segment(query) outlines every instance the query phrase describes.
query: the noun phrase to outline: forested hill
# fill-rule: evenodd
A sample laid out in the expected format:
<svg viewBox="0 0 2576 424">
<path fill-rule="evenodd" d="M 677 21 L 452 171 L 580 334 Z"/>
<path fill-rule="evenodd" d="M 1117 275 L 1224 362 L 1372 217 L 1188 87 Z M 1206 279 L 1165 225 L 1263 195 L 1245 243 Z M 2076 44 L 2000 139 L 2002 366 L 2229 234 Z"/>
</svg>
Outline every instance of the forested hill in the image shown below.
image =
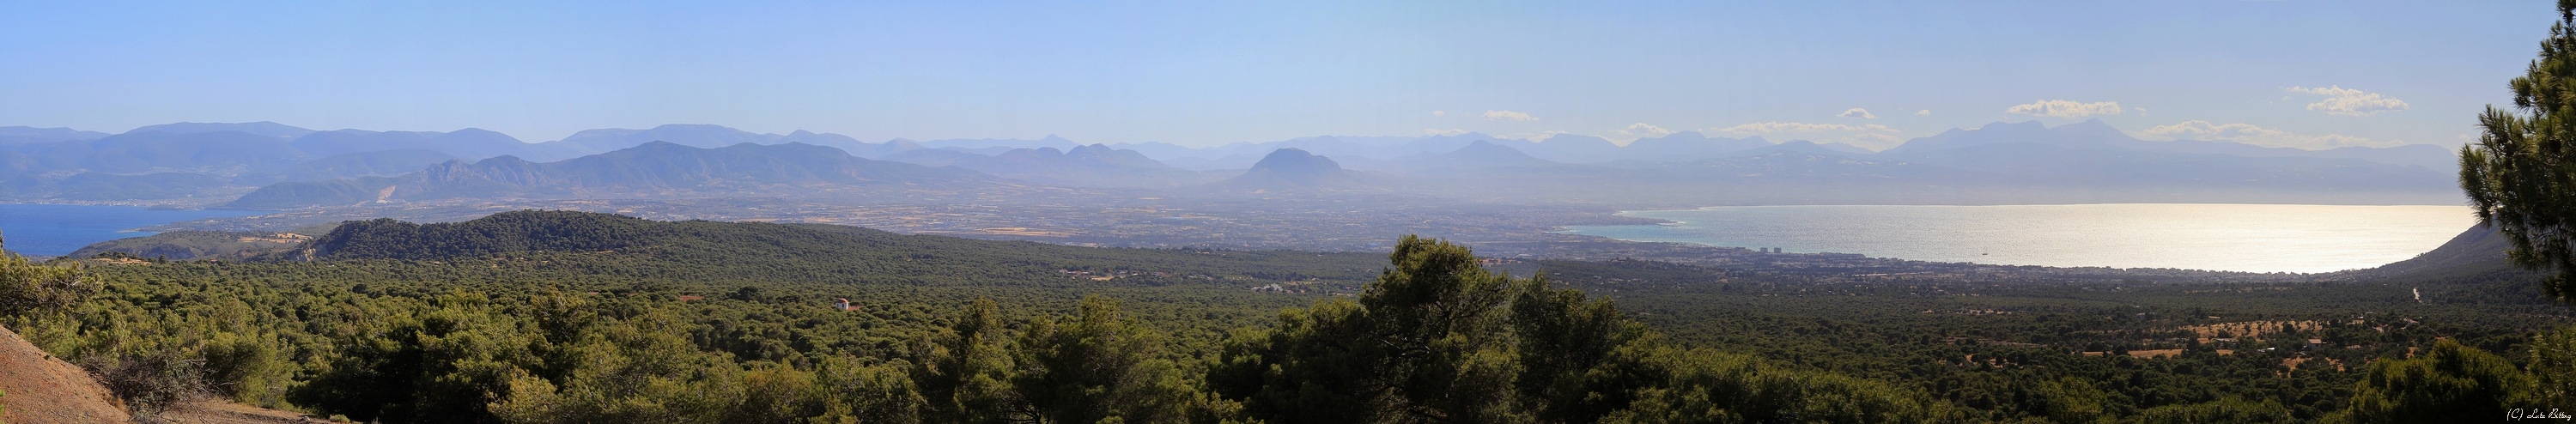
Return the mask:
<svg viewBox="0 0 2576 424">
<path fill-rule="evenodd" d="M 437 259 L 481 256 L 498 253 L 534 251 L 607 251 L 680 239 L 675 225 L 656 225 L 651 221 L 619 215 L 568 211 L 530 211 L 502 212 L 466 222 L 418 224 L 385 218 L 347 222 L 308 244 L 312 257 L 322 259 Z"/>
<path fill-rule="evenodd" d="M 2381 279 L 2427 279 L 2440 280 L 2503 274 L 2535 277 L 2539 275 L 2513 268 L 2507 260 L 2506 251 L 2510 248 L 2509 241 L 2496 229 L 2485 226 L 2473 226 L 2439 247 L 2410 259 L 2360 271 L 2366 278 Z"/>
<path fill-rule="evenodd" d="M 2416 301 L 2457 301 L 2540 306 L 2553 304 L 2540 288 L 2548 274 L 2513 266 L 2507 259 L 2510 241 L 2496 229 L 2484 226 L 2472 226 L 2437 248 L 2408 259 L 2373 268 L 2331 273 L 2327 279 L 2365 282 L 2409 289 L 2404 298 Z"/>
<path fill-rule="evenodd" d="M 645 276 L 684 276 L 727 270 L 759 275 L 707 276 L 726 281 L 782 277 L 810 282 L 867 280 L 956 283 L 1001 283 L 1025 281 L 1066 281 L 1068 276 L 1107 277 L 1104 284 L 1168 284 L 1191 280 L 1294 281 L 1313 279 L 1352 283 L 1368 280 L 1385 265 L 1383 254 L 1274 251 L 1219 251 L 1092 248 L 1017 241 L 996 241 L 895 233 L 839 225 L 693 221 L 663 222 L 603 213 L 534 210 L 505 212 L 463 222 L 420 224 L 384 219 L 348 222 L 288 253 L 266 256 L 261 260 L 322 261 L 378 259 L 429 261 L 483 260 L 536 262 L 577 257 L 581 260 L 550 262 L 553 266 L 615 268 L 617 274 Z"/>
</svg>

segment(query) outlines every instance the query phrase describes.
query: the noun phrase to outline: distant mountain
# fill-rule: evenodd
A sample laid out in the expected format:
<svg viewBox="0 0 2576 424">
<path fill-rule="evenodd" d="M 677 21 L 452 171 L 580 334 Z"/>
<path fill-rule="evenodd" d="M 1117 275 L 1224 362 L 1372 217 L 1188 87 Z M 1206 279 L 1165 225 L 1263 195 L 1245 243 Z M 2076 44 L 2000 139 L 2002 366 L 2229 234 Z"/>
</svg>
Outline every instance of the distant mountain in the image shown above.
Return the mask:
<svg viewBox="0 0 2576 424">
<path fill-rule="evenodd" d="M 2064 131 L 2054 131 L 2035 120 L 2016 123 L 1994 122 L 1975 129 L 1953 129 L 1931 136 L 1912 139 L 1879 153 L 1891 156 L 1906 156 L 1925 152 L 1997 144 L 2028 144 L 2083 148 L 2116 148 L 2121 141 L 2136 140 L 2116 131 L 2104 132 L 2099 129 L 2108 128 L 2096 120 L 2089 120 L 2082 124 L 2072 124 L 2060 127 Z"/>
<path fill-rule="evenodd" d="M 1420 154 L 1434 154 L 1454 151 L 1477 142 L 1523 146 L 1531 145 L 1528 141 L 1501 138 L 1479 133 L 1472 132 L 1458 135 L 1439 135 L 1424 137 L 1399 144 L 1395 149 L 1380 149 L 1363 156 L 1375 158 L 1399 157 Z M 1549 141 L 1564 141 L 1568 144 L 1583 142 L 1597 142 L 1603 145 L 1609 145 L 1608 141 L 1593 137 L 1568 134 L 1558 134 Z"/>
<path fill-rule="evenodd" d="M 280 168 L 310 157 L 279 138 L 244 132 L 228 131 L 177 133 L 158 131 L 129 132 L 93 140 L 12 146 L 49 170 L 72 170 L 113 173 L 174 172 L 194 172 L 224 175 L 258 172 Z"/>
<path fill-rule="evenodd" d="M 1112 145 L 1116 147 L 1132 149 L 1155 159 L 1180 168 L 1206 170 L 1247 168 L 1277 149 L 1294 148 L 1318 155 L 1351 159 L 1369 159 L 1388 160 L 1409 155 L 1446 152 L 1479 140 L 1507 140 L 1476 133 L 1422 137 L 1382 136 L 1315 136 L 1268 142 L 1236 143 L 1206 148 L 1188 148 L 1162 143 Z"/>
<path fill-rule="evenodd" d="M 585 130 L 557 141 L 536 144 L 539 148 L 522 157 L 530 160 L 549 161 L 634 147 L 657 141 L 702 148 L 717 148 L 746 143 L 769 145 L 774 144 L 797 143 L 837 148 L 849 154 L 865 158 L 871 158 L 897 152 L 922 148 L 917 144 L 901 139 L 880 144 L 865 143 L 843 135 L 799 130 L 786 135 L 755 133 L 724 126 L 703 124 L 667 124 L 644 130 L 615 128 Z"/>
<path fill-rule="evenodd" d="M 480 155 L 541 150 L 498 133 L 473 128 L 450 132 L 383 132 L 352 130 L 313 132 L 264 122 L 244 124 L 207 124 L 187 123 L 150 126 L 130 132 L 92 139 L 0 145 L 0 197 L 21 200 L 54 199 L 81 200 L 166 200 L 245 190 L 275 182 L 407 173 L 441 161 Z M 243 131 L 277 134 L 304 133 L 291 139 Z"/>
<path fill-rule="evenodd" d="M 870 144 L 862 143 L 856 146 L 839 146 L 853 155 L 873 159 L 897 153 L 925 149 L 929 148 L 912 140 L 900 138 L 896 138 L 882 143 Z"/>
<path fill-rule="evenodd" d="M 852 155 L 871 159 L 891 153 L 926 148 L 910 140 L 898 138 L 884 143 L 866 143 L 843 135 L 827 133 L 815 133 L 802 130 L 798 130 L 778 139 L 777 143 L 799 143 L 838 148 Z"/>
<path fill-rule="evenodd" d="M 178 134 L 149 131 L 106 136 L 98 139 L 0 145 L 0 197 L 14 201 L 43 200 L 107 201 L 177 199 L 216 193 L 242 179 L 278 170 L 309 158 L 280 139 L 236 131 Z"/>
<path fill-rule="evenodd" d="M 51 182 L 52 189 L 58 198 L 72 200 L 109 201 L 182 198 L 196 196 L 228 185 L 227 179 L 203 174 L 168 172 L 127 175 L 84 172 Z"/>
<path fill-rule="evenodd" d="M 1243 174 L 1214 184 L 1220 190 L 1243 192 L 1326 192 L 1349 191 L 1385 191 L 1377 183 L 1342 168 L 1338 163 L 1327 157 L 1314 155 L 1296 148 L 1283 148 L 1270 153 Z"/>
<path fill-rule="evenodd" d="M 2357 159 L 2389 164 L 2421 167 L 2446 174 L 2455 174 L 2458 165 L 2456 151 L 2441 146 L 2417 144 L 2380 148 L 2355 146 L 2321 150 L 2310 150 L 2282 147 L 2264 147 L 2232 142 L 2217 141 L 2178 140 L 2174 141 L 2149 141 L 2148 150 L 2175 153 L 2215 154 L 2250 157 L 2297 157 Z"/>
<path fill-rule="evenodd" d="M 863 145 L 869 144 L 844 135 L 827 133 L 818 133 L 802 130 L 796 130 L 785 136 L 779 138 L 779 142 L 788 142 L 808 144 L 831 147 L 837 147 Z"/>
<path fill-rule="evenodd" d="M 106 137 L 111 134 L 89 131 L 84 131 L 58 127 L 54 128 L 40 128 L 21 126 L 0 127 L 0 145 L 13 144 L 39 143 L 88 140 Z"/>
<path fill-rule="evenodd" d="M 1134 150 L 1148 157 L 1178 168 L 1199 170 L 1242 169 L 1250 166 L 1277 149 L 1296 148 L 1313 154 L 1341 158 L 1391 159 L 1412 154 L 1443 152 L 1464 144 L 1467 140 L 1458 141 L 1445 149 L 1427 149 L 1438 142 L 1410 145 L 1433 137 L 1389 136 L 1342 136 L 1328 135 L 1303 137 L 1263 142 L 1239 142 L 1207 147 L 1190 147 L 1158 142 L 1109 144 L 1112 148 Z"/>
<path fill-rule="evenodd" d="M 1204 173 L 1173 168 L 1133 150 L 1114 149 L 1101 144 L 1093 144 L 1062 151 L 1050 147 L 1013 149 L 994 156 L 968 156 L 952 162 L 955 166 L 1008 178 L 1051 184 L 1106 187 L 1141 187 L 1164 186 L 1206 182 L 1210 179 Z"/>
<path fill-rule="evenodd" d="M 783 193 L 810 194 L 839 187 L 878 185 L 967 188 L 996 181 L 993 177 L 964 169 L 931 167 L 858 158 L 834 148 L 795 143 L 773 145 L 741 144 L 711 150 L 665 142 L 652 142 L 636 147 L 555 162 L 537 163 L 506 155 L 476 162 L 450 161 L 402 176 L 282 183 L 263 187 L 232 202 L 229 208 L 274 209 L 323 205 L 464 198 L 646 198 Z"/>
<path fill-rule="evenodd" d="M 925 141 L 918 143 L 929 148 L 944 148 L 977 149 L 999 148 L 1004 149 L 1052 147 L 1061 150 L 1069 150 L 1079 146 L 1080 144 L 1053 134 L 1049 134 L 1043 138 L 1034 140 L 1018 139 L 946 139 Z"/>
<path fill-rule="evenodd" d="M 531 156 L 545 156 L 565 152 L 546 152 L 560 147 L 543 147 L 522 141 L 504 134 L 475 128 L 467 128 L 451 132 L 370 131 L 349 129 L 316 132 L 295 138 L 289 144 L 312 156 L 322 157 L 361 152 L 395 150 L 427 150 L 461 158 L 475 159 L 506 155 Z"/>
<path fill-rule="evenodd" d="M 284 181 L 312 181 L 351 177 L 399 175 L 420 170 L 426 167 L 461 158 L 432 150 L 418 149 L 396 149 L 348 153 L 297 163 L 279 172 L 278 179 Z"/>
<path fill-rule="evenodd" d="M 1475 132 L 1457 134 L 1407 137 L 1316 136 L 1261 143 L 1238 143 L 1206 148 L 1190 148 L 1160 143 L 1117 146 L 1134 149 L 1156 159 L 1184 168 L 1209 169 L 1247 166 L 1272 151 L 1282 148 L 1295 148 L 1315 154 L 1359 162 L 1388 161 L 1410 156 L 1447 153 L 1477 142 L 1509 147 L 1545 160 L 1566 163 L 1603 163 L 1617 161 L 1664 162 L 1686 162 L 1722 156 L 1726 153 L 1774 145 L 1760 138 L 1709 138 L 1695 132 L 1683 132 L 1657 138 L 1641 139 L 1625 147 L 1600 137 L 1575 134 L 1555 134 L 1546 139 L 1535 141 L 1506 138 Z M 1868 151 L 1835 144 L 1836 149 L 1852 149 L 1864 154 Z"/>
<path fill-rule="evenodd" d="M 1112 144 L 1111 147 L 1129 150 L 1134 150 L 1150 158 L 1170 164 L 1169 160 L 1196 156 L 1204 158 L 1209 152 L 1201 149 L 1193 148 L 1165 142 L 1144 142 L 1142 143 L 1126 143 Z"/>
<path fill-rule="evenodd" d="M 1418 154 L 1390 160 L 1374 160 L 1362 159 L 1349 161 L 1352 169 L 1365 169 L 1378 172 L 1431 177 L 1478 176 L 1496 173 L 1523 173 L 1569 167 L 1574 165 L 1537 158 L 1513 147 L 1490 141 L 1478 140 L 1451 151 L 1434 154 Z M 1503 141 L 1507 143 L 1528 146 L 1525 142 Z"/>
<path fill-rule="evenodd" d="M 1915 184 L 1989 184 L 1995 178 L 1989 174 L 1963 169 L 1889 160 L 1860 159 L 1816 148 L 1801 149 L 1798 144 L 1785 144 L 1780 147 L 1768 148 L 1746 155 L 1667 165 L 1664 169 L 1693 180 L 1709 180 L 1726 179 L 1788 181 L 1806 184 L 1828 183 L 1869 185 L 1894 183 Z M 1809 142 L 1803 146 L 1816 146 Z"/>
<path fill-rule="evenodd" d="M 909 163 L 927 166 L 949 166 L 964 162 L 987 158 L 991 156 L 948 149 L 914 149 L 890 153 L 876 157 L 877 160 L 891 161 Z"/>
<path fill-rule="evenodd" d="M 2437 170 L 2356 159 L 2301 156 L 2247 156 L 2176 151 L 2176 144 L 2138 140 L 2096 120 L 2050 128 L 2034 122 L 1996 123 L 1973 130 L 1953 130 L 1931 137 L 1919 138 L 1880 153 L 1877 157 L 2000 175 L 2009 183 L 2111 187 L 2156 186 L 2218 188 L 2249 188 L 2351 192 L 2455 192 L 2451 174 Z"/>
<path fill-rule="evenodd" d="M 1725 156 L 1746 156 L 1740 152 L 1775 146 L 1772 142 L 1760 137 L 1737 138 L 1707 137 L 1696 131 L 1683 131 L 1656 138 L 1643 138 L 1633 141 L 1619 151 L 1607 153 L 1610 159 L 1616 159 L 1653 162 L 1658 161 L 1681 162 L 1701 160 Z"/>
<path fill-rule="evenodd" d="M 1517 167 L 1543 167 L 1564 165 L 1563 163 L 1541 159 L 1508 146 L 1480 140 L 1471 143 L 1456 150 L 1433 157 L 1430 162 L 1444 165 L 1504 168 Z"/>
<path fill-rule="evenodd" d="M 1599 137 L 1560 133 L 1536 142 L 1473 132 L 1430 136 L 1321 136 L 1197 148 L 1161 143 L 1079 145 L 1063 138 L 861 142 L 846 136 L 806 131 L 768 135 L 713 125 L 666 125 L 645 129 L 597 129 L 546 143 L 525 143 L 503 134 L 471 128 L 449 132 L 314 131 L 268 122 L 163 124 L 114 135 L 64 129 L 0 128 L 0 200 L 161 200 L 275 188 L 247 205 L 279 200 L 294 205 L 474 195 L 555 197 L 580 195 L 639 196 L 658 189 L 666 195 L 699 195 L 696 182 L 666 186 L 620 183 L 559 189 L 512 183 L 513 179 L 561 177 L 558 162 L 658 143 L 713 150 L 745 144 L 834 148 L 831 155 L 960 168 L 1041 184 L 1129 188 L 1191 186 L 1251 167 L 1228 181 L 1253 189 L 1385 190 L 1392 187 L 1482 196 L 1558 200 L 1649 200 L 1708 204 L 1787 201 L 1789 194 L 1821 190 L 1834 196 L 1797 196 L 1795 202 L 1869 202 L 1892 193 L 1923 200 L 1958 195 L 1962 202 L 2099 201 L 2203 201 L 2422 202 L 2455 200 L 2451 151 L 2435 146 L 2302 150 L 2203 140 L 2147 141 L 2095 120 L 2053 127 L 2032 121 L 1956 129 L 1877 152 L 1840 144 L 1715 137 L 1688 131 L 1616 144 Z M 1301 170 L 1278 156 L 1286 148 L 1333 163 L 1332 171 Z M 459 179 L 436 184 L 396 182 L 432 168 Z M 774 190 L 781 180 L 725 178 L 704 181 Z M 1746 181 L 1771 185 L 1772 197 L 1744 198 Z M 1402 178 L 1377 178 L 1368 172 L 1394 173 Z M 1783 175 L 1815 181 L 1785 183 Z"/>
<path fill-rule="evenodd" d="M 143 126 L 126 132 L 126 134 L 157 132 L 179 135 L 231 131 L 252 134 L 270 138 L 289 139 L 316 132 L 312 130 L 265 121 L 244 123 L 194 123 L 186 122 Z"/>
<path fill-rule="evenodd" d="M 2052 128 L 2035 121 L 2012 123 L 1997 122 L 1975 129 L 1953 129 L 1934 136 L 1914 139 L 1880 153 L 1894 157 L 1914 156 L 1934 151 L 1998 144 L 2032 144 L 2084 150 L 2123 151 L 2201 155 L 2218 155 L 2244 157 L 2285 157 L 2331 159 L 2357 159 L 2386 164 L 2418 167 L 2448 175 L 2456 169 L 2456 157 L 2449 149 L 2428 145 L 2409 145 L 2385 148 L 2349 147 L 2325 150 L 2312 150 L 2278 147 L 2265 147 L 2233 142 L 2193 140 L 2169 141 L 2148 141 L 2135 138 L 2097 119 Z"/>
<path fill-rule="evenodd" d="M 1840 143 L 1820 144 L 1805 140 L 1792 140 L 1779 144 L 1715 154 L 1713 157 L 1731 157 L 1760 156 L 1783 152 L 1809 155 L 1830 156 L 1858 156 L 1870 154 L 1871 152 Z"/>
<path fill-rule="evenodd" d="M 772 143 L 777 137 L 754 133 L 717 125 L 695 124 L 667 124 L 644 130 L 613 128 L 584 130 L 554 142 L 578 148 L 585 152 L 605 152 L 633 147 L 656 141 L 667 142 L 685 146 L 708 148 L 722 147 L 745 143 L 762 144 Z"/>
</svg>

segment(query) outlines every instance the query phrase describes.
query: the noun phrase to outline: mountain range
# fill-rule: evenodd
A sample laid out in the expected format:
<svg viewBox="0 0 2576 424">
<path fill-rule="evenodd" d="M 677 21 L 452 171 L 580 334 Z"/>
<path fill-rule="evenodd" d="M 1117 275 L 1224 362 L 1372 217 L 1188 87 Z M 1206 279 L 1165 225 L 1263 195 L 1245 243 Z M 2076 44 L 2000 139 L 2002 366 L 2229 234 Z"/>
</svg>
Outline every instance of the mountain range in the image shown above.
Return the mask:
<svg viewBox="0 0 2576 424">
<path fill-rule="evenodd" d="M 576 160 L 656 144 L 714 150 L 746 145 L 822 148 L 852 159 L 897 162 L 1044 185 L 1128 189 L 1298 183 L 1296 178 L 1250 177 L 1285 169 L 1261 164 L 1288 149 L 1327 161 L 1378 189 L 1617 202 L 1662 198 L 1680 202 L 1940 202 L 1940 196 L 1957 195 L 1967 203 L 2033 201 L 2260 201 L 2262 192 L 2287 192 L 2340 203 L 2455 201 L 2450 150 L 2427 145 L 2319 150 L 2268 148 L 2226 141 L 2142 141 L 2096 120 L 2051 127 L 2033 121 L 1956 129 L 1876 152 L 1841 144 L 1716 137 L 1686 131 L 1619 144 L 1593 135 L 1557 134 L 1535 141 L 1472 133 L 1409 137 L 1322 136 L 1197 148 L 1162 143 L 1082 144 L 1061 137 L 867 142 L 829 133 L 763 134 L 714 125 L 676 124 L 643 129 L 595 129 L 550 142 L 528 143 L 500 133 L 470 128 L 446 132 L 342 130 L 316 131 L 269 122 L 162 124 L 113 135 L 62 128 L 0 127 L 0 200 L 177 200 L 269 191 L 231 204 L 246 207 L 403 199 L 443 192 L 418 183 L 393 195 L 375 193 L 410 175 L 483 175 L 518 166 Z M 569 195 L 586 189 L 524 185 L 505 191 L 529 195 Z M 717 193 L 716 187 L 681 190 L 685 179 L 619 187 Z M 317 202 L 268 200 L 284 192 Z M 741 182 L 713 178 L 703 185 Z"/>
<path fill-rule="evenodd" d="M 492 199 L 560 199 L 633 198 L 704 195 L 808 194 L 853 186 L 885 186 L 967 188 L 997 182 L 997 178 L 972 171 L 857 158 L 838 149 L 801 143 L 766 145 L 744 143 L 718 148 L 703 148 L 657 141 L 616 151 L 553 162 L 533 162 L 513 156 L 501 156 L 473 162 L 453 160 L 400 176 L 280 183 L 261 188 L 225 205 L 233 208 L 270 209 L 364 203 L 465 198 Z"/>
<path fill-rule="evenodd" d="M 1361 176 L 1345 169 L 1332 159 L 1312 154 L 1297 148 L 1281 148 L 1270 153 L 1244 173 L 1228 179 L 1211 184 L 1205 187 L 1225 192 L 1265 194 L 1276 193 L 1315 193 L 1369 191 L 1387 191 L 1387 188 L 1373 178 Z"/>
<path fill-rule="evenodd" d="M 960 156 L 943 164 L 1008 178 L 1040 183 L 1075 186 L 1108 187 L 1147 187 L 1170 186 L 1208 181 L 1223 174 L 1178 169 L 1147 157 L 1135 150 L 1115 149 L 1099 143 L 1060 150 L 1055 147 L 1017 148 L 986 156 L 957 152 Z M 918 152 L 956 152 L 942 149 L 926 149 Z"/>
</svg>

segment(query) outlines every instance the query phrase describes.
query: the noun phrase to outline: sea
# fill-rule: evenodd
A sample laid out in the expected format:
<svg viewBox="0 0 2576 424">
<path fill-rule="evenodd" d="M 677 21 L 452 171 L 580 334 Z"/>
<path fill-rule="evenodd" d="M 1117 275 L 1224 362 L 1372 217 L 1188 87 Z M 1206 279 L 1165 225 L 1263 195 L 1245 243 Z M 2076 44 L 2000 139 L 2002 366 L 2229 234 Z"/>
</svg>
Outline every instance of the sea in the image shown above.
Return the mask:
<svg viewBox="0 0 2576 424">
<path fill-rule="evenodd" d="M 1674 210 L 1625 211 L 1622 215 L 1670 221 L 1659 225 L 1575 226 L 1565 232 L 1634 241 L 1673 242 L 1729 247 L 1776 248 L 1795 253 L 1849 253 L 1914 260 L 2070 267 L 2165 268 L 2252 272 L 2323 272 L 2374 267 L 2407 259 L 2435 248 L 2477 224 L 2471 208 L 2461 206 L 2404 205 L 2392 206 L 2215 204 L 2086 204 L 2074 205 L 1934 206 L 1737 206 Z"/>
<path fill-rule="evenodd" d="M 137 228 L 207 218 L 245 216 L 258 213 L 249 211 L 213 210 L 176 210 L 126 206 L 32 204 L 0 204 L 0 239 L 0 248 L 23 255 L 40 256 L 60 256 L 96 242 L 124 238 L 154 235 Z"/>
</svg>

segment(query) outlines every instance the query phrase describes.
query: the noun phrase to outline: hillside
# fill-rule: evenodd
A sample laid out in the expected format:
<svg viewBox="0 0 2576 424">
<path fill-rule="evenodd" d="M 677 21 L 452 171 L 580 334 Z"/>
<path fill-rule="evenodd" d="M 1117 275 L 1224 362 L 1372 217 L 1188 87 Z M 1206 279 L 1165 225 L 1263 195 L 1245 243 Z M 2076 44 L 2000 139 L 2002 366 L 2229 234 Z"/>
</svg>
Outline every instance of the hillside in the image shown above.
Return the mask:
<svg viewBox="0 0 2576 424">
<path fill-rule="evenodd" d="M 81 424 L 134 422 L 124 404 L 89 371 L 42 351 L 6 327 L 0 327 L 0 394 L 1 422 L 16 424 Z M 320 423 L 329 422 L 289 412 L 218 401 L 200 401 L 183 404 L 157 414 L 155 418 L 178 424 L 217 424 Z"/>
<path fill-rule="evenodd" d="M 5 407 L 5 415 L 0 415 L 0 422 L 29 424 L 42 423 L 99 423 L 131 421 L 121 402 L 80 367 L 63 361 L 39 349 L 8 328 L 0 327 L 0 394 L 0 407 Z"/>
<path fill-rule="evenodd" d="M 311 237 L 289 233 L 195 231 L 172 231 L 146 236 L 104 241 L 85 246 L 64 256 L 71 258 L 87 258 L 110 254 L 142 259 L 188 260 L 197 259 L 238 259 L 256 255 L 293 249 Z"/>
<path fill-rule="evenodd" d="M 1365 280 L 1381 255 L 1361 253 L 1235 252 L 1092 248 L 1027 242 L 978 240 L 926 235 L 906 235 L 839 225 L 693 221 L 661 222 L 610 214 L 563 211 L 512 211 L 461 222 L 420 224 L 384 219 L 348 222 L 289 251 L 255 259 L 267 261 L 408 260 L 462 260 L 498 257 L 556 257 L 621 268 L 634 275 L 687 276 L 701 282 L 786 278 L 802 281 L 897 281 L 917 283 L 1001 284 L 1063 280 L 1067 269 L 1151 270 L 1157 275 L 1136 275 L 1119 279 L 1121 284 L 1161 285 L 1188 281 L 1193 274 L 1205 278 L 1231 276 L 1269 280 L 1325 279 L 1343 281 Z M 545 272 L 587 272 L 588 268 Z"/>
<path fill-rule="evenodd" d="M 2398 280 L 2440 280 L 2445 279 L 2537 277 L 2541 274 L 2516 268 L 2509 263 L 2505 252 L 2510 249 L 2509 242 L 2499 230 L 2484 226 L 2473 226 L 2437 248 L 2409 259 L 2358 272 L 2366 278 Z"/>
<path fill-rule="evenodd" d="M 781 422 L 767 413 L 757 386 L 830 393 L 832 402 L 915 399 L 898 388 L 946 384 L 933 373 L 955 363 L 955 333 L 998 328 L 991 347 L 1015 350 L 1075 322 L 1065 313 L 1101 311 L 1102 297 L 1167 337 L 1168 354 L 1139 354 L 1143 358 L 1218 358 L 1217 364 L 1275 361 L 1283 355 L 1339 355 L 1332 350 L 1256 348 L 1271 335 L 1290 335 L 1327 349 L 1388 332 L 1315 332 L 1385 314 L 1367 287 L 1404 254 L 1093 248 L 894 234 L 845 226 L 645 220 L 596 213 L 519 211 L 454 223 L 354 222 L 318 237 L 300 255 L 260 261 L 141 263 L 90 260 L 88 269 L 113 283 L 74 312 L 94 319 L 55 322 L 44 343 L 69 355 L 119 343 L 157 343 L 190 357 L 228 351 L 227 334 L 274 334 L 297 343 L 251 344 L 266 365 L 208 375 L 224 387 L 264 387 L 229 395 L 381 422 L 448 422 L 551 415 L 561 422 L 641 422 L 669 415 L 613 415 L 553 402 L 684 405 L 666 412 L 710 422 Z M 2285 359 L 2354 364 L 2399 355 L 2441 336 L 2498 351 L 2523 334 L 2567 321 L 2522 305 L 2441 293 L 2425 284 L 2426 302 L 2406 297 L 2415 286 L 2382 282 L 2175 283 L 2102 278 L 1960 284 L 1905 275 L 1823 277 L 1633 261 L 1577 262 L 1460 257 L 1441 261 L 1534 276 L 1619 302 L 1580 309 L 1600 318 L 1561 333 L 1584 336 L 1632 318 L 1674 349 L 1655 355 L 1754 373 L 1643 382 L 1736 391 L 1733 381 L 1779 381 L 1793 404 L 1833 409 L 1859 395 L 1949 409 L 1969 421 L 2041 420 L 2051 404 L 2025 393 L 2033 381 L 2144 381 L 2097 390 L 2124 411 L 2200 407 L 2235 396 L 2297 399 L 2264 415 L 2312 419 L 2339 409 L 2363 371 L 2320 367 L 2280 374 Z M 1204 390 L 1196 396 L 1260 404 L 1262 387 L 1299 387 L 1248 380 L 1264 369 L 1208 366 L 1168 377 Z M 2174 336 L 2174 328 L 2285 321 L 2322 321 L 2326 328 L 2289 337 L 2242 337 L 2232 349 Z M 632 375 L 668 380 L 670 391 L 637 391 L 607 378 Z M 547 397 L 491 401 L 486 387 L 530 388 Z M 883 415 L 949 423 L 936 409 L 905 409 Z M 1364 363 L 1282 371 L 1377 373 Z M 1244 413 L 1295 421 L 1298 411 L 1272 405 Z M 1025 391 L 1031 374 L 1004 370 L 997 379 Z M 2301 350 L 2310 337 L 2359 349 Z M 555 360 L 526 352 L 577 352 L 579 360 Z M 1282 308 L 1321 300 L 1323 307 L 1282 314 Z M 2006 358 L 1990 364 L 1950 366 L 1968 358 Z M 1496 351 L 1505 363 L 1546 364 Z M 2189 350 L 2177 357 L 2115 353 Z M 1855 422 L 1914 422 L 1939 419 L 1882 418 Z M 1749 405 L 1727 410 L 1772 411 L 1782 406 Z"/>
</svg>

